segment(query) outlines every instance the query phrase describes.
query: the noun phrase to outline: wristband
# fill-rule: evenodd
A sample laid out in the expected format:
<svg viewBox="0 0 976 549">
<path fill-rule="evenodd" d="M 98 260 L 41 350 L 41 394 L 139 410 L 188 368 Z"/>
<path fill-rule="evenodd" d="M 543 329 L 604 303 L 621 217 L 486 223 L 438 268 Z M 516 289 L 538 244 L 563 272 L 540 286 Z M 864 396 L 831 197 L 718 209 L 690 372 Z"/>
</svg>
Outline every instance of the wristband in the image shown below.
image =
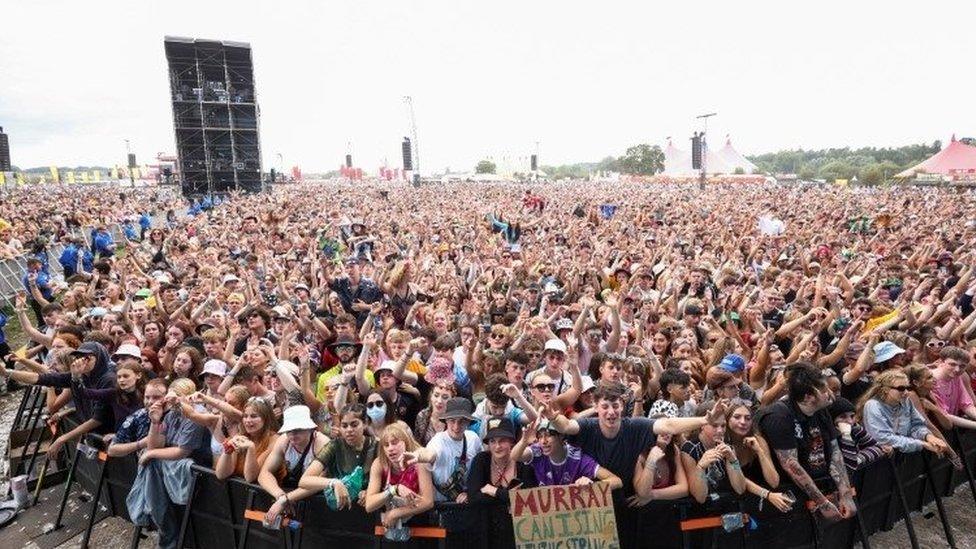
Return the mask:
<svg viewBox="0 0 976 549">
<path fill-rule="evenodd" d="M 387 492 L 391 500 L 395 498 L 397 496 L 397 492 L 396 485 L 390 484 L 387 489 Z"/>
</svg>

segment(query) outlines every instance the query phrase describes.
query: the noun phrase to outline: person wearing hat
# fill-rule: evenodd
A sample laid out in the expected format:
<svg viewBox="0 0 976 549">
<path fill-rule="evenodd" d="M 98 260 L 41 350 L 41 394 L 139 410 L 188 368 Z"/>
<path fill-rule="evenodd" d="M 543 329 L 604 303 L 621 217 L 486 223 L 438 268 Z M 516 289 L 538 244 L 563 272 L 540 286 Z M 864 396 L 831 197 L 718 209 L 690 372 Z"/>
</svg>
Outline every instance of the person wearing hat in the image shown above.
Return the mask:
<svg viewBox="0 0 976 549">
<path fill-rule="evenodd" d="M 117 387 L 116 375 L 107 350 L 100 343 L 86 342 L 70 353 L 72 360 L 69 372 L 51 372 L 40 374 L 31 371 L 9 370 L 0 360 L 0 376 L 19 383 L 66 389 L 71 389 L 71 399 L 81 424 L 70 431 L 61 435 L 54 440 L 48 450 L 48 457 L 56 458 L 58 451 L 64 443 L 78 438 L 89 432 L 95 432 L 102 435 L 113 432 L 116 424 L 111 407 L 105 400 L 87 397 L 82 389 L 113 390 Z"/>
<path fill-rule="evenodd" d="M 371 304 L 381 300 L 384 295 L 375 282 L 363 276 L 359 258 L 352 256 L 345 261 L 345 276 L 333 278 L 327 282 L 328 289 L 336 293 L 344 310 L 355 317 L 357 322 L 357 327 L 361 327 L 368 317 Z"/>
<path fill-rule="evenodd" d="M 514 530 L 512 520 L 508 512 L 509 500 L 509 490 L 519 488 L 529 488 L 537 485 L 536 477 L 531 467 L 515 457 L 512 452 L 515 441 L 514 426 L 508 418 L 491 417 L 486 422 L 487 429 L 484 439 L 487 448 L 473 458 L 467 481 L 467 490 L 468 502 L 472 510 L 479 513 L 482 520 L 477 521 L 482 530 L 470 532 L 480 539 L 485 539 L 487 548 L 514 548 Z"/>
<path fill-rule="evenodd" d="M 831 404 L 828 409 L 831 416 L 840 434 L 839 443 L 840 449 L 843 455 L 845 464 L 850 474 L 869 465 L 885 456 L 892 455 L 893 446 L 879 444 L 857 420 L 855 405 L 845 398 L 839 396 Z"/>
<path fill-rule="evenodd" d="M 464 397 L 454 397 L 448 401 L 444 411 L 440 416 L 440 420 L 446 424 L 445 430 L 434 435 L 426 447 L 403 454 L 408 463 L 425 463 L 431 472 L 437 493 L 437 501 L 448 501 L 463 503 L 467 501 L 466 483 L 469 469 L 474 458 L 483 448 L 482 440 L 467 427 L 474 421 L 472 402 Z"/>
<path fill-rule="evenodd" d="M 305 471 L 329 442 L 329 438 L 317 429 L 316 424 L 312 421 L 310 409 L 302 404 L 286 407 L 283 413 L 282 426 L 278 431 L 279 435 L 271 449 L 258 476 L 258 484 L 276 500 L 268 510 L 265 517 L 267 522 L 274 523 L 283 512 L 294 512 L 294 503 L 320 492 L 299 488 L 299 482 Z"/>
<path fill-rule="evenodd" d="M 746 362 L 744 357 L 735 353 L 731 353 L 722 358 L 719 364 L 706 371 L 706 390 L 703 396 L 703 402 L 715 399 L 725 399 L 738 398 L 750 402 L 753 408 L 758 407 L 759 401 L 755 391 L 745 382 L 746 376 Z"/>
<path fill-rule="evenodd" d="M 542 419 L 522 431 L 522 435 L 511 454 L 523 463 L 530 465 L 540 486 L 559 485 L 585 485 L 600 481 L 609 481 L 612 491 L 623 487 L 621 479 L 606 469 L 599 466 L 593 458 L 585 454 L 577 447 L 567 443 L 564 436 L 547 420 Z"/>
<path fill-rule="evenodd" d="M 211 396 L 215 397 L 219 395 L 218 391 L 221 384 L 227 374 L 227 364 L 223 360 L 217 359 L 209 359 L 204 362 L 202 370 L 199 376 L 204 386 L 204 392 Z"/>
</svg>

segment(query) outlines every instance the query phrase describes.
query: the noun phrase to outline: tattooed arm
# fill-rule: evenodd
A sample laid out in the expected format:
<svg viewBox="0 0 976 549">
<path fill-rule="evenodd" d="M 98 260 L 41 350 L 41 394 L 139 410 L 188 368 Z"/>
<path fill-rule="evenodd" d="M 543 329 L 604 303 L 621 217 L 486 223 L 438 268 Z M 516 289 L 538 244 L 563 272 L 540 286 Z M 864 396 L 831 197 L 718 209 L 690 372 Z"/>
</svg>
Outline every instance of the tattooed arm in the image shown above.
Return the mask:
<svg viewBox="0 0 976 549">
<path fill-rule="evenodd" d="M 781 466 L 789 475 L 793 483 L 804 491 L 824 517 L 829 520 L 838 520 L 842 517 L 836 506 L 828 500 L 818 488 L 812 479 L 799 462 L 796 448 L 784 450 L 776 449 L 775 453 Z M 839 458 L 839 448 L 836 453 Z M 831 468 L 832 472 L 834 467 L 832 462 Z M 843 467 L 842 457 L 840 466 Z"/>
<path fill-rule="evenodd" d="M 853 497 L 853 489 L 850 484 L 846 469 L 837 439 L 831 440 L 831 451 L 830 474 L 834 481 L 838 491 L 841 516 L 846 519 L 852 517 L 856 512 L 856 506 Z"/>
</svg>

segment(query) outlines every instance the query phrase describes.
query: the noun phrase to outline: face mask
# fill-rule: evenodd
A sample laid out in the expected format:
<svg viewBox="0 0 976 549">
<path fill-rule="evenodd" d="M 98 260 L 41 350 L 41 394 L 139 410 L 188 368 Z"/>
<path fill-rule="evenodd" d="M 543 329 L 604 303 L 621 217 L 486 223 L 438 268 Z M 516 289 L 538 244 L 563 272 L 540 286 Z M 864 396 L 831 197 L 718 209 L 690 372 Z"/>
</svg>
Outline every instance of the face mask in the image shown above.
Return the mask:
<svg viewBox="0 0 976 549">
<path fill-rule="evenodd" d="M 367 414 L 373 422 L 377 422 L 381 421 L 385 418 L 386 414 L 385 403 L 384 405 L 375 406 L 367 409 Z"/>
</svg>

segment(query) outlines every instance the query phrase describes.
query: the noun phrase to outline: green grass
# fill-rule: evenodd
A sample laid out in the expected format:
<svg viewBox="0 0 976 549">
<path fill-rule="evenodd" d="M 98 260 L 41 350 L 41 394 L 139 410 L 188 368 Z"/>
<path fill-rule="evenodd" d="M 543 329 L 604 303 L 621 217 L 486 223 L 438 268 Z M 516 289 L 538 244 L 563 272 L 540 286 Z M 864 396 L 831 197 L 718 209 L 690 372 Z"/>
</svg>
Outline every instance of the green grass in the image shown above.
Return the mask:
<svg viewBox="0 0 976 549">
<path fill-rule="evenodd" d="M 7 339 L 7 343 L 13 351 L 28 343 L 28 339 L 17 316 L 14 312 L 12 307 L 4 305 L 2 309 L 8 320 L 4 330 Z"/>
</svg>

